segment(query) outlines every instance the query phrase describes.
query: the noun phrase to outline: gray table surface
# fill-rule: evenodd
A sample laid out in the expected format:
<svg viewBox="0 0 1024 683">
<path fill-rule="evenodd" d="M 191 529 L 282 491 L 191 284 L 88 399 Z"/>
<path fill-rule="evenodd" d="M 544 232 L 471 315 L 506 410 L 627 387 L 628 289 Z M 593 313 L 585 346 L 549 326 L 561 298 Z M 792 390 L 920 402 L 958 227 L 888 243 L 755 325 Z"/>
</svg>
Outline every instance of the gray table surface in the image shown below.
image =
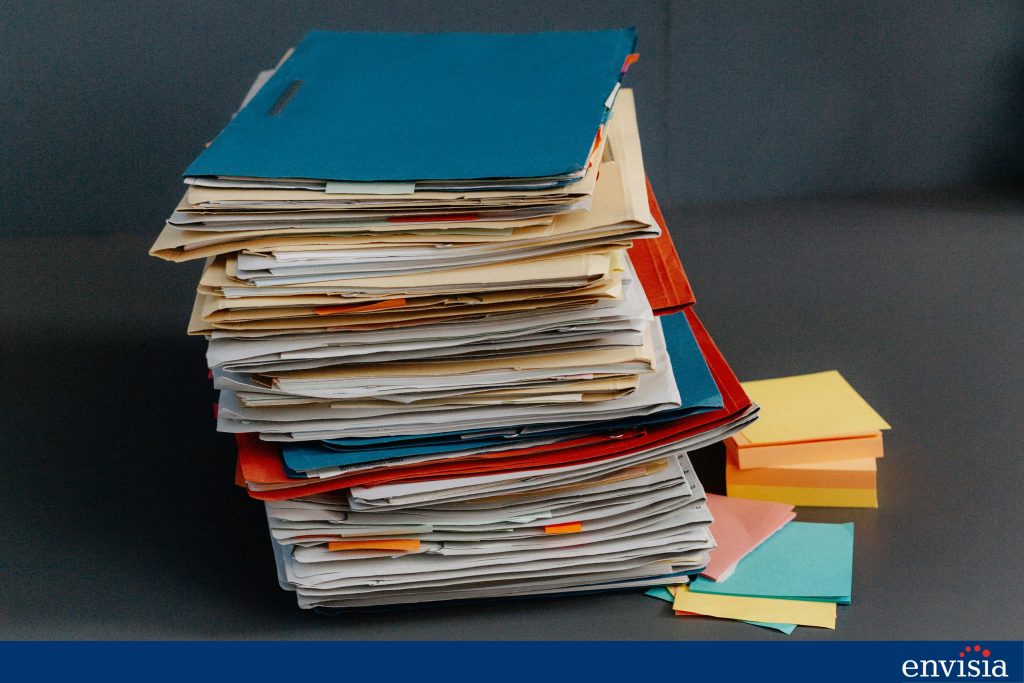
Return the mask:
<svg viewBox="0 0 1024 683">
<path fill-rule="evenodd" d="M 140 234 L 2 238 L 0 439 L 5 471 L 0 480 L 0 638 L 678 639 L 785 639 L 781 635 L 744 624 L 672 616 L 667 605 L 633 592 L 586 597 L 520 600 L 328 618 L 302 610 L 278 587 L 260 505 L 234 486 L 230 440 L 214 432 L 202 341 L 183 334 L 199 266 L 167 264 L 145 255 L 158 221 Z M 838 368 L 893 425 L 879 471 L 880 510 L 798 509 L 798 520 L 856 523 L 853 605 L 841 608 L 836 631 L 799 628 L 792 639 L 961 638 L 1018 639 L 1024 636 L 1022 613 L 1022 370 L 1024 327 L 1024 201 L 963 191 L 939 194 L 735 204 L 672 209 L 666 214 L 697 296 L 700 315 L 742 380 Z M 710 490 L 721 488 L 721 453 L 713 450 L 695 456 Z"/>
</svg>

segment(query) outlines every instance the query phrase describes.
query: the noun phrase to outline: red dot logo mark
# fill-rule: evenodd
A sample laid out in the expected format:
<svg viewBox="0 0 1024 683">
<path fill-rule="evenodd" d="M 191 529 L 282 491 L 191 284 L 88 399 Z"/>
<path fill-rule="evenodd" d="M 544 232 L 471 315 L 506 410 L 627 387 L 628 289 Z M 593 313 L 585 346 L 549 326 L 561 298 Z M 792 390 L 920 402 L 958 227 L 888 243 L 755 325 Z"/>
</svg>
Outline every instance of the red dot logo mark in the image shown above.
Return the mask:
<svg viewBox="0 0 1024 683">
<path fill-rule="evenodd" d="M 966 646 L 962 651 L 958 653 L 959 658 L 969 657 L 973 653 L 980 653 L 982 657 L 987 658 L 991 656 L 991 651 L 988 649 L 984 649 L 978 644 Z"/>
</svg>

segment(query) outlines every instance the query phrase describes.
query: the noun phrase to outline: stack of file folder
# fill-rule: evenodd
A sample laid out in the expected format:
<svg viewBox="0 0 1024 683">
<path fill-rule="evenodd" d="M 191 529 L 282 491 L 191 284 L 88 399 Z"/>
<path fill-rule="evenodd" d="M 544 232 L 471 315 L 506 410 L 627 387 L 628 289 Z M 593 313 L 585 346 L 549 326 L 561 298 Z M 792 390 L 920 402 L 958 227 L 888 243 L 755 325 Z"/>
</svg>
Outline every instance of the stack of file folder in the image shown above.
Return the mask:
<svg viewBox="0 0 1024 683">
<path fill-rule="evenodd" d="M 260 75 L 231 122 L 184 173 L 187 191 L 152 248 L 153 255 L 173 261 L 206 259 L 188 331 L 209 338 L 208 359 L 219 394 L 218 430 L 237 434 L 239 483 L 265 504 L 281 585 L 297 593 L 299 606 L 323 610 L 678 584 L 705 568 L 713 541 L 705 496 L 686 451 L 721 440 L 755 420 L 758 408 L 749 400 L 692 308 L 693 295 L 645 175 L 632 93 L 620 81 L 636 58 L 634 30 L 508 35 L 311 33 L 273 69 Z"/>
</svg>

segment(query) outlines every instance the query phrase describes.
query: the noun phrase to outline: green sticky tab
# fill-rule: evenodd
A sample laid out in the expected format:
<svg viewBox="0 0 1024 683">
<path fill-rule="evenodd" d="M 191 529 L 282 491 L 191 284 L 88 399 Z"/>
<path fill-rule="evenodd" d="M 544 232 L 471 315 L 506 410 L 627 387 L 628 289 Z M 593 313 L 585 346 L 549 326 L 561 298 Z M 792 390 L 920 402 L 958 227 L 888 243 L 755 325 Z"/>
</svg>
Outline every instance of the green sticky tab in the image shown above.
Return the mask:
<svg viewBox="0 0 1024 683">
<path fill-rule="evenodd" d="M 345 194 L 360 195 L 364 194 L 379 195 L 399 195 L 410 194 L 415 191 L 415 182 L 361 182 L 339 181 L 326 181 L 325 194 Z"/>
</svg>

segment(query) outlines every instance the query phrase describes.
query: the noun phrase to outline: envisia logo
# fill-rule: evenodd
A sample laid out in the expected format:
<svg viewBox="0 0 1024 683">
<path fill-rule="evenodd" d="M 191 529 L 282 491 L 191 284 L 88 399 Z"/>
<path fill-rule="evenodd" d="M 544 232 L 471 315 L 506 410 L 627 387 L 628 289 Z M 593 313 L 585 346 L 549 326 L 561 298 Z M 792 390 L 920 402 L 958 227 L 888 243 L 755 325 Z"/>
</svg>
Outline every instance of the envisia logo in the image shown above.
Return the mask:
<svg viewBox="0 0 1024 683">
<path fill-rule="evenodd" d="M 1008 677 L 1006 661 L 1002 659 L 997 659 L 990 650 L 980 645 L 967 646 L 954 657 L 949 659 L 908 659 L 903 662 L 902 667 L 903 676 L 908 679 L 919 678 L 954 680 L 961 679 L 999 679 Z"/>
</svg>

